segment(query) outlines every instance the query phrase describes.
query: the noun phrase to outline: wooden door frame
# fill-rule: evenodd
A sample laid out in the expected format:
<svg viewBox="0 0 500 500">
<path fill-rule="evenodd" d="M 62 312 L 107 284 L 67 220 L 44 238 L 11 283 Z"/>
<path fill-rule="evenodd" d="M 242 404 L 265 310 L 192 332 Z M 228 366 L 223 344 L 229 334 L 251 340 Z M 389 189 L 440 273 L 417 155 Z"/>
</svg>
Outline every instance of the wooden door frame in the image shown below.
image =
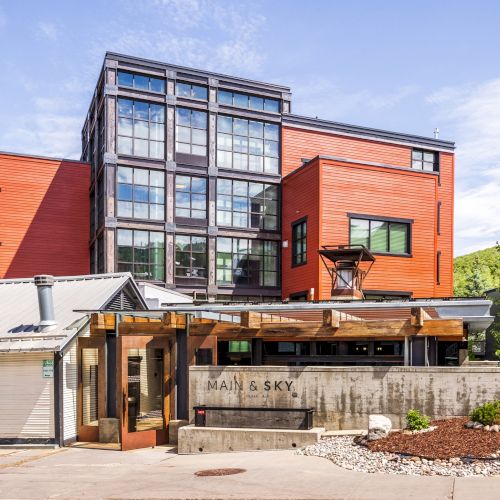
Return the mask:
<svg viewBox="0 0 500 500">
<path fill-rule="evenodd" d="M 117 395 L 118 412 L 120 419 L 120 433 L 121 449 L 124 451 L 138 448 L 151 447 L 168 442 L 168 432 L 169 422 L 173 417 L 175 409 L 175 401 L 174 392 L 175 388 L 174 377 L 174 341 L 170 336 L 164 335 L 138 334 L 140 335 L 126 335 L 117 337 Z M 164 428 L 160 430 L 151 430 L 128 432 L 128 357 L 127 353 L 128 349 L 139 349 L 142 348 L 158 348 L 163 349 L 163 384 L 164 388 L 163 401 L 163 410 Z"/>
<path fill-rule="evenodd" d="M 105 337 L 79 337 L 77 342 L 77 363 L 78 377 L 77 406 L 77 437 L 78 441 L 89 442 L 99 442 L 99 425 L 95 426 L 83 425 L 83 384 L 82 361 L 82 349 L 94 348 L 98 349 L 98 419 L 107 417 L 106 360 L 106 341 Z"/>
</svg>

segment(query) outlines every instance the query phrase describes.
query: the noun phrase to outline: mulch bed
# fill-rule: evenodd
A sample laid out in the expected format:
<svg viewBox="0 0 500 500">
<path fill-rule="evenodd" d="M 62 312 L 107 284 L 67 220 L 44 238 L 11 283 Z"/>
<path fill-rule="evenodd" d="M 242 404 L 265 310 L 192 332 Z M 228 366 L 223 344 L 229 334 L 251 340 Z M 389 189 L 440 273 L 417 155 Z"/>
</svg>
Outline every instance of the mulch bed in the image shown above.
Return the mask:
<svg viewBox="0 0 500 500">
<path fill-rule="evenodd" d="M 481 429 L 468 429 L 463 426 L 468 421 L 468 417 L 432 421 L 430 426 L 438 426 L 435 430 L 425 433 L 409 435 L 398 432 L 392 433 L 386 438 L 366 444 L 371 451 L 380 451 L 417 456 L 428 459 L 447 459 L 457 457 L 480 458 L 491 458 L 492 454 L 500 453 L 500 433 L 485 431 Z"/>
</svg>

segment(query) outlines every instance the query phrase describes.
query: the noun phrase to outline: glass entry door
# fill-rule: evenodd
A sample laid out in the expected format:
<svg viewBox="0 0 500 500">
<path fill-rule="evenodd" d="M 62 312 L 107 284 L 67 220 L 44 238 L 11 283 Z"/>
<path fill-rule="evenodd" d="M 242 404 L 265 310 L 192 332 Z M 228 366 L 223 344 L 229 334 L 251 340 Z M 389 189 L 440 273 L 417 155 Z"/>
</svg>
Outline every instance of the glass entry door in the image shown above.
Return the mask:
<svg viewBox="0 0 500 500">
<path fill-rule="evenodd" d="M 167 442 L 167 428 L 171 412 L 173 381 L 171 374 L 171 351 L 168 338 L 146 336 L 125 336 L 119 337 L 121 346 L 119 348 L 121 356 L 121 390 L 122 412 L 121 419 L 122 441 L 122 450 L 153 446 Z"/>
</svg>

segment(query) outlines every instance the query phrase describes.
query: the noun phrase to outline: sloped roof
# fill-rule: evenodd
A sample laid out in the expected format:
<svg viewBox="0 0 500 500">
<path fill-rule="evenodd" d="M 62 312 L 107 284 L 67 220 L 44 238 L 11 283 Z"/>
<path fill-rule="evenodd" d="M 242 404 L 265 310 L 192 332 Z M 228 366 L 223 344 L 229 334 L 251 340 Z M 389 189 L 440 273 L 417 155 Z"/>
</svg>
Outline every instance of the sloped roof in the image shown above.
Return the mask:
<svg viewBox="0 0 500 500">
<path fill-rule="evenodd" d="M 47 332 L 37 332 L 36 325 L 40 322 L 37 289 L 32 278 L 26 279 L 0 280 L 0 352 L 55 351 L 62 350 L 67 343 L 71 340 L 86 323 L 87 315 L 74 311 L 84 309 L 99 309 L 107 306 L 111 299 L 125 287 L 130 287 L 144 309 L 148 309 L 147 305 L 141 295 L 130 273 L 109 274 L 63 277 L 54 277 L 53 296 L 55 317 L 57 322 L 57 328 Z"/>
</svg>

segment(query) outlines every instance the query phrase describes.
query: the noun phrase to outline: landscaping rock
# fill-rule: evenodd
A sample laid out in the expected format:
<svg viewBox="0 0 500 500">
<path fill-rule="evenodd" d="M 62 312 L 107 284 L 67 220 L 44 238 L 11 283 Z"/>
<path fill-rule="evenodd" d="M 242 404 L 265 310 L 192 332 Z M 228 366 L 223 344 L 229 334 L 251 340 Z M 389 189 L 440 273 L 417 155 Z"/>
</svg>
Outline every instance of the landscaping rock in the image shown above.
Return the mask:
<svg viewBox="0 0 500 500">
<path fill-rule="evenodd" d="M 426 459 L 427 464 L 419 457 L 409 457 L 401 454 L 380 452 L 372 452 L 366 447 L 355 444 L 352 436 L 337 436 L 323 439 L 319 442 L 296 452 L 303 455 L 322 457 L 329 459 L 336 465 L 350 470 L 368 473 L 385 473 L 403 475 L 417 475 L 462 477 L 473 476 L 494 476 L 500 474 L 500 461 L 494 461 L 470 460 L 466 462 L 457 457 L 440 461 Z"/>
<path fill-rule="evenodd" d="M 468 428 L 473 428 L 475 424 L 475 422 L 473 421 L 468 421 L 467 423 L 466 421 L 465 427 Z"/>
<path fill-rule="evenodd" d="M 490 431 L 490 429 L 491 429 L 489 425 L 487 425 L 482 428 L 486 431 Z"/>
<path fill-rule="evenodd" d="M 491 426 L 491 427 L 490 431 L 495 432 L 500 432 L 500 425 L 494 424 L 496 425 Z"/>
<path fill-rule="evenodd" d="M 369 419 L 367 439 L 369 441 L 373 441 L 377 440 L 382 439 L 388 436 L 392 428 L 391 420 L 383 415 L 371 414 L 373 415 L 369 415 Z"/>
<path fill-rule="evenodd" d="M 482 429 L 484 427 L 483 424 L 482 424 L 478 422 L 474 422 L 473 429 Z"/>
</svg>

